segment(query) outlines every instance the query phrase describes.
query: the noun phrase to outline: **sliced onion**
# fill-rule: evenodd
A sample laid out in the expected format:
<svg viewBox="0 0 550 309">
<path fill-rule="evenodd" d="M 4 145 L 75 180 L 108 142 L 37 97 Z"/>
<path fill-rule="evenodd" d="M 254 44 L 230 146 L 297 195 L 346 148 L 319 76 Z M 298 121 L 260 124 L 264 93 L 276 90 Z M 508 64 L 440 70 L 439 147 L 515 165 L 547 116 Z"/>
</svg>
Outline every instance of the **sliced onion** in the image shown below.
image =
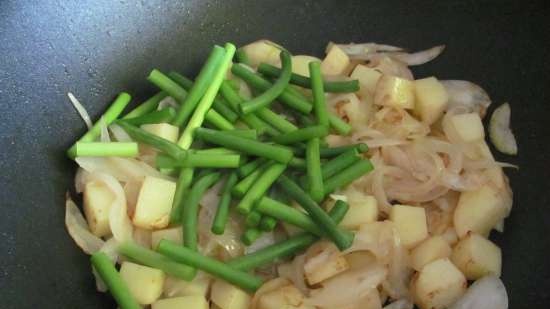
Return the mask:
<svg viewBox="0 0 550 309">
<path fill-rule="evenodd" d="M 151 247 L 152 240 L 151 239 L 152 235 L 152 231 L 150 230 L 145 229 L 136 227 L 135 229 L 134 227 L 133 238 L 134 242 L 142 247 L 150 249 Z"/>
<path fill-rule="evenodd" d="M 286 278 L 292 282 L 294 286 L 300 290 L 305 296 L 309 295 L 309 289 L 305 281 L 305 277 L 304 266 L 306 257 L 304 253 L 295 257 L 293 261 L 289 264 L 283 264 L 278 267 L 278 272 L 281 277 Z"/>
<path fill-rule="evenodd" d="M 157 110 L 161 110 L 167 108 L 167 107 L 171 107 L 177 109 L 179 108 L 179 105 L 175 99 L 169 96 L 167 96 L 159 102 L 157 109 Z"/>
<path fill-rule="evenodd" d="M 93 124 L 89 115 L 89 114 L 85 108 L 76 98 L 71 92 L 68 92 L 67 94 L 72 104 L 79 114 L 85 123 L 88 129 L 91 129 L 93 126 Z"/>
<path fill-rule="evenodd" d="M 336 44 L 330 41 L 326 48 L 325 52 L 328 53 L 333 46 L 337 46 L 345 52 L 349 56 L 353 58 L 374 53 L 381 52 L 393 51 L 394 52 L 399 51 L 403 51 L 403 48 L 390 45 L 380 44 L 372 42 L 366 43 Z"/>
<path fill-rule="evenodd" d="M 238 92 L 241 97 L 245 99 L 249 99 L 252 98 L 252 91 L 246 82 L 242 81 L 240 81 L 239 86 L 239 90 Z"/>
<path fill-rule="evenodd" d="M 109 134 L 109 132 L 107 126 L 103 117 L 101 117 L 99 121 L 100 133 L 100 141 L 104 143 L 107 143 L 111 141 Z"/>
<path fill-rule="evenodd" d="M 113 237 L 112 237 L 108 239 L 100 250 L 100 251 L 104 253 L 110 258 L 113 263 L 113 264 L 117 262 L 119 257 L 118 250 L 118 246 L 121 244 Z"/>
<path fill-rule="evenodd" d="M 383 307 L 385 308 L 382 309 L 413 309 L 414 304 L 410 301 L 407 299 L 399 299 Z"/>
<path fill-rule="evenodd" d="M 379 206 L 380 211 L 384 213 L 389 214 L 390 209 L 391 205 L 388 200 L 386 192 L 384 188 L 384 176 L 385 168 L 375 168 L 374 172 L 371 174 L 373 179 L 372 184 L 372 191 L 376 199 Z"/>
<path fill-rule="evenodd" d="M 75 242 L 85 253 L 90 255 L 95 253 L 101 249 L 105 243 L 102 239 L 92 234 L 84 217 L 77 206 L 67 193 L 66 199 L 65 224 L 69 234 Z"/>
<path fill-rule="evenodd" d="M 292 284 L 288 279 L 284 278 L 275 278 L 263 284 L 255 293 L 252 299 L 250 304 L 249 309 L 257 309 L 258 302 L 261 296 L 265 294 L 276 290 L 282 287 L 287 286 Z"/>
<path fill-rule="evenodd" d="M 109 127 L 109 130 L 113 136 L 116 141 L 121 142 L 131 142 L 133 141 L 131 137 L 126 133 L 126 131 L 119 126 L 115 124 L 111 124 Z"/>
<path fill-rule="evenodd" d="M 342 252 L 331 242 L 325 241 L 320 241 L 308 248 L 306 252 L 306 260 L 304 266 L 304 271 L 307 277 L 312 277 L 316 273 L 320 271 L 328 264 L 332 262 L 337 262 L 340 257 L 342 256 Z M 340 271 L 346 270 L 342 268 Z"/>
<path fill-rule="evenodd" d="M 114 238 L 121 243 L 127 241 L 133 240 L 133 227 L 127 213 L 126 197 L 123 189 L 120 183 L 113 177 L 109 175 L 100 173 L 90 174 L 90 179 L 103 182 L 111 191 L 115 197 L 110 208 L 109 219 L 109 225 Z"/>
<path fill-rule="evenodd" d="M 157 170 L 143 162 L 131 158 L 111 157 L 77 157 L 75 160 L 79 165 L 83 169 L 90 173 L 101 173 L 110 175 L 120 181 L 128 182 L 130 181 L 139 182 L 143 181 L 143 178 L 147 176 L 151 176 L 160 178 L 174 180 L 170 177 L 162 174 Z"/>
<path fill-rule="evenodd" d="M 381 53 L 382 54 L 376 54 L 369 57 L 369 63 L 366 65 L 374 69 L 379 71 L 385 75 L 390 75 L 409 80 L 413 80 L 414 78 L 412 71 L 408 68 L 407 64 L 400 61 L 385 54 Z"/>
<path fill-rule="evenodd" d="M 505 286 L 500 279 L 494 276 L 488 276 L 480 279 L 473 283 L 466 292 L 455 304 L 450 307 L 450 309 L 508 309 L 508 298 Z"/>
<path fill-rule="evenodd" d="M 107 286 L 99 274 L 92 265 L 91 269 L 95 280 L 96 288 L 97 291 L 100 292 L 104 293 L 108 291 L 108 287 Z"/>
<path fill-rule="evenodd" d="M 391 221 L 380 221 L 362 225 L 356 234 L 352 246 L 345 251 L 345 254 L 357 251 L 368 251 L 375 255 L 381 261 L 389 262 L 393 248 L 396 243 L 396 237 L 393 224 Z"/>
<path fill-rule="evenodd" d="M 447 108 L 447 110 L 458 108 L 465 108 L 469 112 L 477 112 L 482 118 L 485 114 L 487 109 L 491 104 L 491 100 L 486 91 L 479 86 L 469 81 L 457 80 L 442 80 L 441 82 L 444 86 L 449 97 Z"/>
<path fill-rule="evenodd" d="M 75 185 L 75 189 L 77 193 L 82 193 L 84 190 L 87 181 L 89 177 L 89 173 L 85 170 L 84 169 L 79 167 L 75 175 L 75 181 L 74 179 Z"/>
<path fill-rule="evenodd" d="M 181 296 L 187 296 L 195 294 L 197 292 L 195 286 L 198 285 L 208 285 L 211 279 L 211 277 L 200 270 L 192 281 L 188 281 L 177 278 L 171 276 L 167 276 L 164 283 L 163 290 L 164 288 L 163 295 L 169 298 Z"/>
<path fill-rule="evenodd" d="M 340 200 L 344 202 L 348 202 L 348 199 L 346 195 L 330 194 L 329 196 L 333 201 L 337 201 Z"/>
<path fill-rule="evenodd" d="M 322 288 L 315 291 L 305 302 L 310 305 L 328 307 L 336 307 L 357 302 L 363 297 L 378 287 L 386 278 L 388 271 L 382 265 L 374 264 L 364 268 L 347 271 L 332 278 L 326 280 L 321 283 Z"/>
<path fill-rule="evenodd" d="M 246 247 L 244 251 L 244 254 L 250 254 L 255 252 L 266 247 L 276 243 L 276 241 L 275 236 L 273 232 L 268 232 L 264 233 L 255 241 L 251 245 Z"/>
<path fill-rule="evenodd" d="M 382 55 L 387 56 L 409 65 L 420 65 L 428 62 L 434 59 L 442 53 L 446 45 L 441 45 L 435 46 L 426 50 L 413 53 L 408 53 L 402 48 L 394 46 L 374 43 L 350 44 L 335 44 L 331 42 L 327 45 L 326 52 L 328 52 L 333 46 L 337 46 L 345 52 L 351 59 L 362 60 L 372 60 L 373 57 Z"/>
<path fill-rule="evenodd" d="M 389 266 L 388 276 L 387 280 L 383 282 L 383 286 L 384 290 L 391 298 L 396 299 L 408 297 L 409 293 L 408 287 L 413 271 L 410 266 L 408 251 L 400 246 L 395 246 L 393 249 Z"/>
<path fill-rule="evenodd" d="M 119 243 L 113 238 L 108 239 L 100 250 L 102 252 L 106 254 L 109 258 L 113 264 L 117 264 L 119 257 L 118 251 Z M 107 292 L 108 289 L 102 278 L 99 275 L 96 270 L 92 266 L 92 272 L 94 276 L 96 284 L 96 289 L 100 292 Z"/>
<path fill-rule="evenodd" d="M 125 183 L 123 188 L 124 190 L 127 203 L 127 211 L 129 216 L 132 217 L 134 213 L 136 204 L 138 199 L 142 183 L 141 182 L 137 182 L 131 181 L 132 182 L 127 182 Z"/>
<path fill-rule="evenodd" d="M 199 212 L 199 241 L 202 253 L 206 255 L 218 255 L 218 258 L 224 260 L 231 257 L 235 257 L 240 255 L 245 251 L 239 236 L 243 233 L 243 225 L 240 218 L 231 213 L 225 228 L 224 234 L 220 235 L 213 234 L 210 230 L 215 214 L 216 214 L 220 191 L 223 186 L 223 182 L 219 182 L 206 192 L 201 199 L 201 208 Z M 223 252 L 219 252 L 220 247 Z"/>
<path fill-rule="evenodd" d="M 445 48 L 445 45 L 438 45 L 423 51 L 413 53 L 409 53 L 399 52 L 388 53 L 391 57 L 400 61 L 410 66 L 421 65 L 431 61 L 441 54 Z"/>
<path fill-rule="evenodd" d="M 510 121 L 511 111 L 510 107 L 508 103 L 504 103 L 495 110 L 492 115 L 490 121 L 489 127 L 489 131 L 491 142 L 495 145 L 496 149 L 503 153 L 516 156 L 518 149 L 515 137 L 510 128 Z"/>
</svg>

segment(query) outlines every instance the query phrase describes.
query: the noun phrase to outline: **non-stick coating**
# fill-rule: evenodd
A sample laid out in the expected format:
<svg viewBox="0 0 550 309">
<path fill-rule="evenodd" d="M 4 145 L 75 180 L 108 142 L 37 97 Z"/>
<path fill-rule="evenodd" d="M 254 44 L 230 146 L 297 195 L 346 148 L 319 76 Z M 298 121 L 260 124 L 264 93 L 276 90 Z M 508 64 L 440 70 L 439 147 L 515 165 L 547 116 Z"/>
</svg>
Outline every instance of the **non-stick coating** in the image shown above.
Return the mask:
<svg viewBox="0 0 550 309">
<path fill-rule="evenodd" d="M 85 105 L 96 119 L 119 91 L 127 91 L 134 96 L 134 103 L 140 102 L 156 90 L 144 79 L 151 69 L 178 70 L 188 75 L 196 72 L 211 46 L 229 41 L 240 45 L 260 38 L 269 38 L 283 45 L 296 54 L 322 54 L 326 41 L 349 42 L 373 41 L 403 46 L 416 50 L 442 43 L 448 45 L 445 53 L 434 62 L 414 69 L 417 77 L 433 75 L 443 79 L 465 79 L 479 83 L 489 92 L 495 103 L 511 102 L 513 112 L 513 127 L 519 142 L 519 157 L 498 157 L 520 165 L 519 171 L 509 170 L 516 202 L 504 234 L 492 233 L 504 252 L 503 278 L 510 295 L 511 308 L 550 308 L 550 244 L 548 240 L 550 211 L 549 116 L 550 92 L 548 41 L 550 37 L 549 6 L 545 1 L 319 1 L 100 1 L 0 1 L 0 245 L 1 252 L 0 290 L 1 308 L 115 308 L 110 297 L 96 292 L 87 256 L 80 252 L 66 233 L 63 222 L 65 189 L 71 187 L 75 165 L 64 156 L 64 150 L 84 132 L 84 126 L 65 95 L 71 90 Z"/>
</svg>

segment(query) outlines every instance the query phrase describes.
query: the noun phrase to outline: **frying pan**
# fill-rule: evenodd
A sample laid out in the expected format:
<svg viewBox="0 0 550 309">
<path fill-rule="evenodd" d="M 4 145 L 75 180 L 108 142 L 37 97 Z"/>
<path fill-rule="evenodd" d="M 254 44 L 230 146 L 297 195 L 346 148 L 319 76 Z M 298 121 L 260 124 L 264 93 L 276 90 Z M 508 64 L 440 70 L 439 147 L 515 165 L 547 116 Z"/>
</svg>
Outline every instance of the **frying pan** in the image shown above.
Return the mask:
<svg viewBox="0 0 550 309">
<path fill-rule="evenodd" d="M 70 90 L 85 104 L 93 118 L 97 118 L 119 91 L 128 91 L 138 103 L 156 90 L 144 79 L 151 69 L 176 70 L 189 75 L 196 73 L 212 45 L 230 41 L 240 45 L 261 38 L 269 38 L 285 46 L 296 54 L 322 54 L 326 41 L 353 42 L 371 41 L 402 46 L 417 50 L 443 43 L 447 45 L 445 53 L 429 64 L 413 69 L 417 77 L 435 75 L 442 79 L 467 79 L 482 85 L 497 104 L 509 100 L 512 106 L 512 122 L 520 148 L 518 157 L 497 157 L 519 165 L 519 171 L 509 171 L 515 203 L 504 234 L 493 232 L 493 239 L 502 247 L 504 256 L 503 278 L 510 296 L 510 308 L 550 308 L 550 302 L 550 192 L 550 131 L 548 127 L 550 95 L 550 62 L 547 52 L 550 35 L 550 5 L 544 1 L 352 1 L 215 1 L 211 0 L 175 1 L 154 0 L 150 1 L 0 1 L 0 256 L 0 299 L 2 308 L 116 308 L 109 296 L 96 292 L 87 257 L 79 251 L 64 229 L 64 192 L 71 187 L 75 165 L 64 156 L 65 149 L 85 131 L 83 124 L 67 100 L 66 93 Z"/>
</svg>

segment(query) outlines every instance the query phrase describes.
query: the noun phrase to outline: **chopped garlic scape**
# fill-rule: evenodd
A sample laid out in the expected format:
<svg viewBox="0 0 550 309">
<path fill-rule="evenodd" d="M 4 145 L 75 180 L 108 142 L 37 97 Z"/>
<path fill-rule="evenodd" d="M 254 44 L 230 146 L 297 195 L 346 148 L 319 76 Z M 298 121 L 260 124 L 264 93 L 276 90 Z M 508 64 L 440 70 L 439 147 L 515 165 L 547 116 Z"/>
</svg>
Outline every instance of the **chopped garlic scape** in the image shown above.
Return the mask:
<svg viewBox="0 0 550 309">
<path fill-rule="evenodd" d="M 495 110 L 492 115 L 490 120 L 489 129 L 489 133 L 491 141 L 494 145 L 496 149 L 503 153 L 511 155 L 517 155 L 517 145 L 515 137 L 510 128 L 510 121 L 511 111 L 510 107 L 508 103 L 504 103 Z"/>
</svg>

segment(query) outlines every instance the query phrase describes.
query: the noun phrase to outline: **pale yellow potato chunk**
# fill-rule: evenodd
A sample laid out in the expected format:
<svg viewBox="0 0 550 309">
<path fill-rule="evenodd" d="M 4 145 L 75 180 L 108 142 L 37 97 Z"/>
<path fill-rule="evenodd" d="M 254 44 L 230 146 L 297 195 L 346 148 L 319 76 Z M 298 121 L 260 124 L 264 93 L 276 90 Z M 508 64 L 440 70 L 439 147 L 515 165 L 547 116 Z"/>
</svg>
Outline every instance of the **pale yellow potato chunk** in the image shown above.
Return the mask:
<svg viewBox="0 0 550 309">
<path fill-rule="evenodd" d="M 256 67 L 262 62 L 274 65 L 280 64 L 280 60 L 279 56 L 282 49 L 282 47 L 275 43 L 271 41 L 263 39 L 265 40 L 259 40 L 246 45 L 240 48 L 245 52 L 252 67 Z"/>
<path fill-rule="evenodd" d="M 412 81 L 397 77 L 388 75 L 382 75 L 378 81 L 374 95 L 374 104 L 379 105 L 407 109 L 414 109 L 415 105 L 415 97 L 414 84 Z"/>
<path fill-rule="evenodd" d="M 251 300 L 251 296 L 241 289 L 222 280 L 216 280 L 212 287 L 211 295 L 211 299 L 219 308 L 224 309 L 248 309 Z"/>
<path fill-rule="evenodd" d="M 167 276 L 165 281 L 163 295 L 166 297 L 187 296 L 198 295 L 206 297 L 209 291 L 211 280 L 211 278 L 206 276 L 199 276 L 195 277 L 192 281 L 188 281 L 173 277 Z"/>
<path fill-rule="evenodd" d="M 187 296 L 170 298 L 163 299 L 157 301 L 152 304 L 151 309 L 188 309 L 186 308 L 193 309 L 208 309 L 209 307 L 207 300 L 202 296 L 195 295 L 191 296 Z"/>
<path fill-rule="evenodd" d="M 500 277 L 501 272 L 502 258 L 501 249 L 491 241 L 475 233 L 468 233 L 463 239 L 459 241 L 453 249 L 451 260 L 464 274 L 468 280 L 476 280 L 490 274 Z"/>
<path fill-rule="evenodd" d="M 172 205 L 176 187 L 175 182 L 151 176 L 146 176 L 139 194 L 133 219 L 134 225 L 146 229 L 161 229 L 165 227 L 169 224 L 169 217 Z"/>
<path fill-rule="evenodd" d="M 297 56 L 292 56 L 292 72 L 301 75 L 309 77 L 309 63 L 312 62 L 320 61 L 320 59 L 319 58 L 307 55 L 295 55 Z"/>
<path fill-rule="evenodd" d="M 83 203 L 83 210 L 91 232 L 95 235 L 99 237 L 107 236 L 111 234 L 109 222 L 109 215 L 112 204 L 115 198 L 115 196 L 111 190 L 103 183 L 98 181 L 87 182 L 84 188 Z"/>
<path fill-rule="evenodd" d="M 344 73 L 350 64 L 350 60 L 347 54 L 338 46 L 334 45 L 329 51 L 324 59 L 321 64 L 321 71 L 323 75 L 340 75 Z"/>
<path fill-rule="evenodd" d="M 465 293 L 467 286 L 467 282 L 465 277 L 455 265 L 447 258 L 436 260 L 424 266 L 422 270 L 417 274 L 412 283 L 415 302 L 421 309 L 442 309 L 447 308 L 460 298 Z"/>
<path fill-rule="evenodd" d="M 468 191 L 461 193 L 458 203 L 453 216 L 453 221 L 455 229 L 459 238 L 464 237 L 469 231 L 486 236 L 495 226 L 499 222 L 507 216 L 507 209 L 503 204 L 504 202 L 502 196 L 503 193 L 489 185 L 483 185 L 480 189 L 472 191 Z"/>
<path fill-rule="evenodd" d="M 441 236 L 434 236 L 427 239 L 420 244 L 412 250 L 410 255 L 411 265 L 415 270 L 420 271 L 427 264 L 437 259 L 446 258 L 450 257 L 452 250 L 447 241 Z"/>
<path fill-rule="evenodd" d="M 468 113 L 466 114 L 459 114 L 455 115 L 450 118 L 450 123 L 458 137 L 462 142 L 468 143 L 483 140 L 485 136 L 484 129 L 481 119 L 478 113 Z"/>
<path fill-rule="evenodd" d="M 424 123 L 426 123 L 430 125 L 437 121 L 443 114 L 447 106 L 448 99 L 448 95 L 443 85 L 434 77 L 430 77 L 414 81 L 416 98 L 414 111 Z"/>
<path fill-rule="evenodd" d="M 377 83 L 382 75 L 379 71 L 368 67 L 368 66 L 362 64 L 358 64 L 351 73 L 350 77 L 359 81 L 361 92 L 367 91 L 370 95 L 374 95 L 376 88 Z"/>
<path fill-rule="evenodd" d="M 398 232 L 402 245 L 406 248 L 412 248 L 428 237 L 428 232 L 425 209 L 421 207 L 416 207 L 404 205 L 394 205 L 390 211 L 390 219 L 394 224 Z"/>
<path fill-rule="evenodd" d="M 359 196 L 351 196 L 348 200 L 349 205 L 349 209 L 341 223 L 339 225 L 346 229 L 357 229 L 363 224 L 377 221 L 378 217 L 378 208 L 376 199 L 372 196 L 368 195 L 363 195 Z"/>
<path fill-rule="evenodd" d="M 128 262 L 122 262 L 120 269 L 120 275 L 123 281 L 125 282 L 134 298 L 141 304 L 146 305 L 155 302 L 162 294 L 165 275 L 163 271 L 157 269 Z"/>
</svg>

